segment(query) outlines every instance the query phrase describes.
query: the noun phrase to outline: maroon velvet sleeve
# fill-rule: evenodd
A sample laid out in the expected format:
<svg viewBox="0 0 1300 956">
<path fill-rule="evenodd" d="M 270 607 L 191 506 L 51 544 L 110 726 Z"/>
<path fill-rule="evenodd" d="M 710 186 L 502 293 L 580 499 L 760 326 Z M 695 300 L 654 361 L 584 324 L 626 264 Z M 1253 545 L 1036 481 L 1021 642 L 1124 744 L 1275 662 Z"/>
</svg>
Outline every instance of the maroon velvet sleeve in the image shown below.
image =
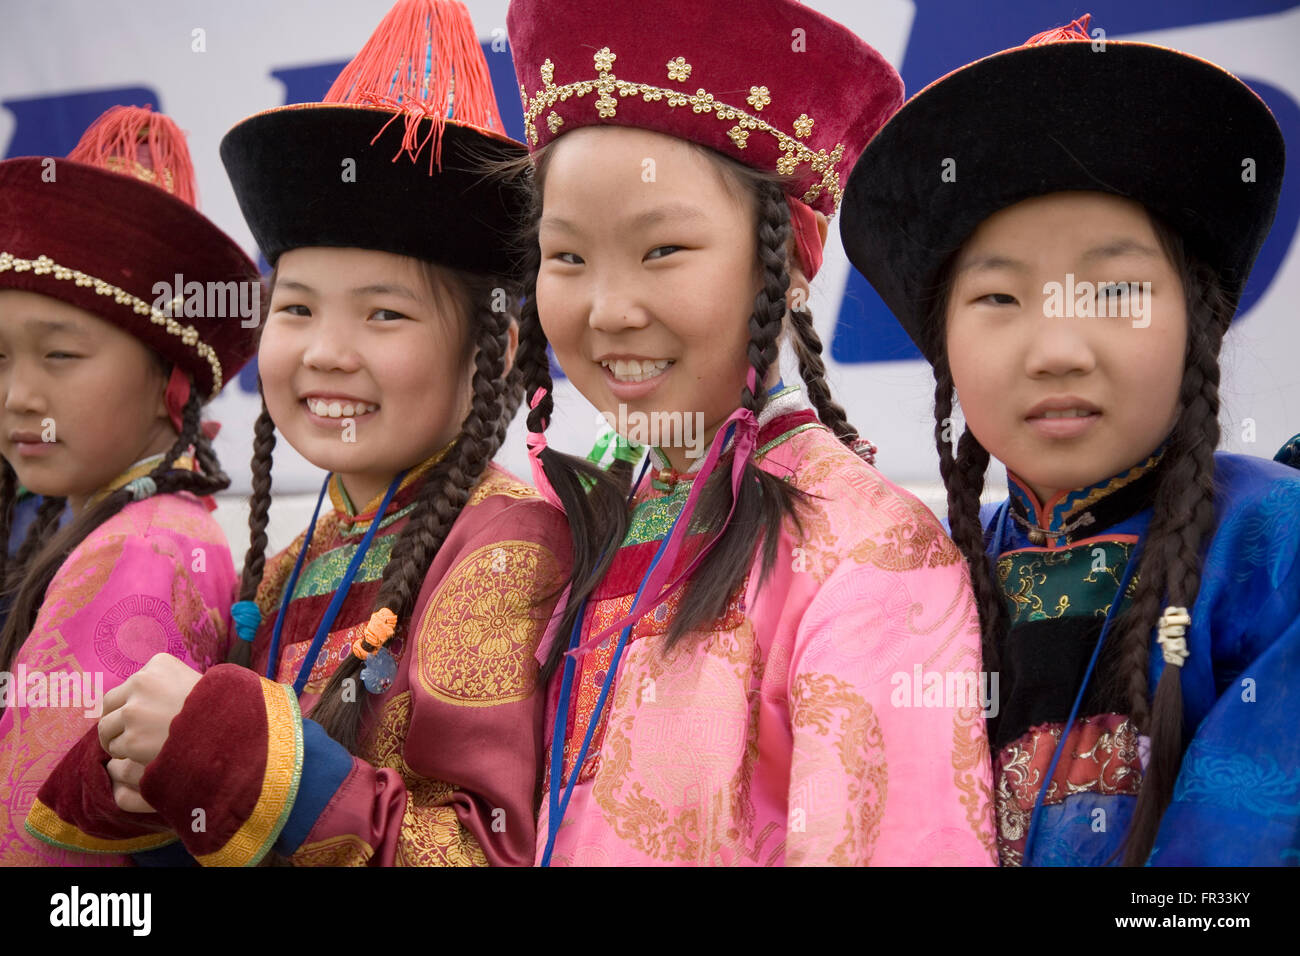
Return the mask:
<svg viewBox="0 0 1300 956">
<path fill-rule="evenodd" d="M 209 670 L 190 693 L 181 712 L 173 720 L 166 743 L 141 779 L 141 794 L 183 841 L 188 851 L 203 865 L 255 865 L 269 851 L 291 810 L 302 768 L 302 722 L 292 688 L 267 681 L 248 669 L 225 663 Z"/>
<path fill-rule="evenodd" d="M 143 814 L 124 811 L 116 803 L 106 765 L 111 758 L 100 746 L 97 728 L 92 727 L 60 761 L 42 786 L 27 819 L 27 830 L 38 838 L 59 847 L 87 852 L 129 853 L 156 848 L 175 841 L 176 837 L 162 817 L 155 813 Z"/>
</svg>

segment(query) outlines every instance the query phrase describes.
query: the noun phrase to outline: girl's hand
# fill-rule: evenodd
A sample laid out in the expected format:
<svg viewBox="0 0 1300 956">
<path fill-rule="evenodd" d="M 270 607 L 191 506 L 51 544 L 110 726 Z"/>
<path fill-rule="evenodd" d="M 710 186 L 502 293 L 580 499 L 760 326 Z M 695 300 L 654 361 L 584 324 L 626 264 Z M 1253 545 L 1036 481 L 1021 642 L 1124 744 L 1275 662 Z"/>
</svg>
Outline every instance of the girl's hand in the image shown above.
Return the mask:
<svg viewBox="0 0 1300 956">
<path fill-rule="evenodd" d="M 126 758 L 114 758 L 107 763 L 107 771 L 112 782 L 114 798 L 120 809 L 130 812 L 141 813 L 154 812 L 154 808 L 146 802 L 139 792 L 139 785 L 146 766 Z"/>
<path fill-rule="evenodd" d="M 188 695 L 200 679 L 200 675 L 178 659 L 166 653 L 160 653 L 153 656 L 144 667 L 104 696 L 104 713 L 97 726 L 101 747 L 112 757 L 129 759 L 141 765 L 146 765 L 156 758 L 167 739 L 172 720 L 181 710 Z"/>
</svg>

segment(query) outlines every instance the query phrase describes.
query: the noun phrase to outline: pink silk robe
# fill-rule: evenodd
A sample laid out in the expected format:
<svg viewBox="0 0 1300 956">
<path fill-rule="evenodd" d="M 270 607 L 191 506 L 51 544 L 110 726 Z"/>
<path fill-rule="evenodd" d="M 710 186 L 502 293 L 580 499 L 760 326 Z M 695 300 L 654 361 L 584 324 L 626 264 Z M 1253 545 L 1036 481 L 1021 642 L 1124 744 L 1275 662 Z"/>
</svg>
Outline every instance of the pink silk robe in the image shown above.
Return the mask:
<svg viewBox="0 0 1300 956">
<path fill-rule="evenodd" d="M 23 824 L 42 784 L 67 751 L 97 723 L 102 700 L 97 697 L 122 683 L 158 652 L 169 652 L 200 672 L 225 658 L 230 634 L 230 609 L 237 583 L 226 537 L 200 500 L 187 494 L 165 494 L 129 504 L 86 538 L 69 556 L 53 577 L 32 632 L 11 664 L 12 674 L 45 675 L 24 680 L 25 688 L 43 684 L 69 687 L 57 707 L 20 692 L 17 706 L 7 707 L 0 718 L 0 865 L 126 865 L 128 858 L 121 855 L 83 854 L 55 848 L 33 838 Z M 81 700 L 73 707 L 68 675 L 90 675 L 95 707 Z"/>
<path fill-rule="evenodd" d="M 708 630 L 692 633 L 667 656 L 662 648 L 675 599 L 670 599 L 638 623 L 620 662 L 602 720 L 557 836 L 552 865 L 996 864 L 989 753 L 982 710 L 974 706 L 922 706 L 909 687 L 917 667 L 927 674 L 980 671 L 978 623 L 966 567 L 931 512 L 848 450 L 807 411 L 775 417 L 760 429 L 758 464 L 810 494 L 801 536 L 789 522 L 781 528 L 776 567 L 759 588 L 757 560 L 726 614 Z M 626 615 L 655 546 L 686 499 L 685 481 L 670 492 L 643 486 L 627 540 L 587 610 L 583 639 Z M 564 765 L 567 784 L 617 639 L 617 633 L 580 659 L 572 691 Z M 538 830 L 538 860 L 546 843 L 550 810 L 545 789 Z M 550 687 L 547 728 L 552 727 L 560 683 L 558 675 Z"/>
</svg>

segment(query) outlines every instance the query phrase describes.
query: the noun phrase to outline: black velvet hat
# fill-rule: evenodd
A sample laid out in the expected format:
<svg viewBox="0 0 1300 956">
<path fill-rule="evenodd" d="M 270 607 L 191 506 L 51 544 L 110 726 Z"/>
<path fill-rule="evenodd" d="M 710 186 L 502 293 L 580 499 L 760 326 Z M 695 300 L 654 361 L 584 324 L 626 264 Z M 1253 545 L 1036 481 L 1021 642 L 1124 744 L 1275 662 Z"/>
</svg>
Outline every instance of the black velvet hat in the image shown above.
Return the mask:
<svg viewBox="0 0 1300 956">
<path fill-rule="evenodd" d="M 870 142 L 850 176 L 842 205 L 841 234 L 849 259 L 871 283 L 925 356 L 933 363 L 933 342 L 924 325 L 944 265 L 986 217 L 1021 200 L 1058 191 L 1099 190 L 1138 201 L 1177 230 L 1191 249 L 1217 269 L 1226 292 L 1236 302 L 1275 216 L 1286 161 L 1282 133 L 1267 106 L 1248 86 L 1218 66 L 1189 54 L 1146 43 L 1095 40 L 1087 35 L 1087 16 L 1066 27 L 1038 35 L 1023 45 L 973 62 L 934 82 L 909 99 Z"/>
<path fill-rule="evenodd" d="M 463 270 L 509 276 L 518 271 L 510 242 L 524 214 L 525 193 L 486 171 L 485 166 L 526 156 L 527 148 L 504 135 L 481 46 L 464 4 L 447 0 L 400 0 L 319 104 L 296 104 L 256 114 L 237 124 L 222 140 L 220 151 L 243 214 L 264 256 L 273 266 L 284 251 L 305 246 L 354 247 L 401 254 Z"/>
</svg>

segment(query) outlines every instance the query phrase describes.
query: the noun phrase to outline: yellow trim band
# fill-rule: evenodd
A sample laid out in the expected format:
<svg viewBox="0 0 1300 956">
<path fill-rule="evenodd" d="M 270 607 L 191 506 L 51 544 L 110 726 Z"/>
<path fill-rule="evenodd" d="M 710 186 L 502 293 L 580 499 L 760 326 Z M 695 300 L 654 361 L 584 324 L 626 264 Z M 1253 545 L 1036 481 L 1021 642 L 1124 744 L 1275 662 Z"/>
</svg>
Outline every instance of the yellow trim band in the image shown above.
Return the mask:
<svg viewBox="0 0 1300 956">
<path fill-rule="evenodd" d="M 173 833 L 159 833 L 134 838 L 116 839 L 107 839 L 90 836 L 64 820 L 53 810 L 38 799 L 34 803 L 28 814 L 25 824 L 27 831 L 33 836 L 48 844 L 64 849 L 89 853 L 116 854 L 127 854 L 159 848 L 174 842 L 179 838 Z"/>
<path fill-rule="evenodd" d="M 225 845 L 217 851 L 195 857 L 203 866 L 255 866 L 268 853 L 287 821 L 297 796 L 303 767 L 304 743 L 299 705 L 292 687 L 264 679 L 260 681 L 266 708 L 268 725 L 267 758 L 261 792 L 252 813 Z"/>
</svg>

